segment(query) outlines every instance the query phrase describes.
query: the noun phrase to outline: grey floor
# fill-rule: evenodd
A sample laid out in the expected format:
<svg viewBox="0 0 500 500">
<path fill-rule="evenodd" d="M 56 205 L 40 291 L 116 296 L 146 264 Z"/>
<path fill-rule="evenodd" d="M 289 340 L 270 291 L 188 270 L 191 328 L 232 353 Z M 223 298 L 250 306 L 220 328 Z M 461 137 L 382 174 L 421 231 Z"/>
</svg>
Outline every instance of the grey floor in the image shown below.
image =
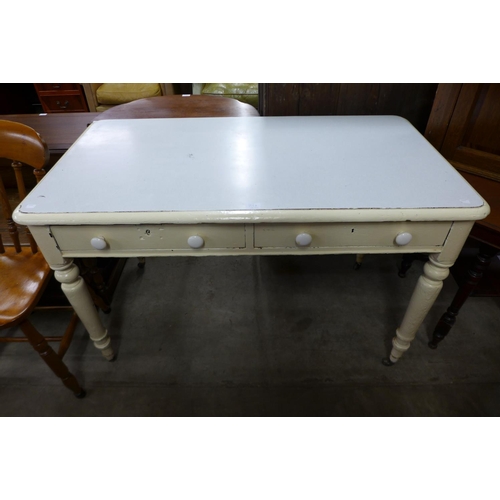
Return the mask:
<svg viewBox="0 0 500 500">
<path fill-rule="evenodd" d="M 410 348 L 398 364 L 389 368 L 381 364 L 396 329 L 424 263 L 416 261 L 405 280 L 397 276 L 399 257 L 391 255 L 366 256 L 361 271 L 352 270 L 353 256 L 314 256 L 147 259 L 146 269 L 139 270 L 134 259 L 127 262 L 114 299 L 112 313 L 101 316 L 110 331 L 118 356 L 115 362 L 107 362 L 93 346 L 80 324 L 64 361 L 88 392 L 86 398 L 78 400 L 54 376 L 28 344 L 0 344 L 0 416 L 500 416 L 500 371 L 499 298 L 469 298 L 451 334 L 435 352 L 426 346 L 433 327 L 458 288 L 451 276 Z M 66 325 L 66 313 L 36 312 L 32 321 L 45 333 Z"/>
</svg>

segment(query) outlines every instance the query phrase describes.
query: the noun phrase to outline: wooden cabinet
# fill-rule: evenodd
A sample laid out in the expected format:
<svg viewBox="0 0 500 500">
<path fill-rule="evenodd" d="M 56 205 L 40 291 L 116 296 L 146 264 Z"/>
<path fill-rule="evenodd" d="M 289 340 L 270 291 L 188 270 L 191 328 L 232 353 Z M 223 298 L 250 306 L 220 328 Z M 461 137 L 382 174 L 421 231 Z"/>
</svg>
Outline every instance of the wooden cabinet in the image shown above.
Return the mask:
<svg viewBox="0 0 500 500">
<path fill-rule="evenodd" d="M 81 112 L 88 112 L 89 110 L 81 84 L 67 83 L 36 83 L 34 85 L 41 103 L 44 111 L 48 113 Z"/>
<path fill-rule="evenodd" d="M 440 84 L 438 89 L 426 132 L 426 137 L 441 153 L 449 161 L 459 170 L 475 174 L 487 178 L 500 181 L 500 84 L 486 83 L 482 84 Z"/>
</svg>

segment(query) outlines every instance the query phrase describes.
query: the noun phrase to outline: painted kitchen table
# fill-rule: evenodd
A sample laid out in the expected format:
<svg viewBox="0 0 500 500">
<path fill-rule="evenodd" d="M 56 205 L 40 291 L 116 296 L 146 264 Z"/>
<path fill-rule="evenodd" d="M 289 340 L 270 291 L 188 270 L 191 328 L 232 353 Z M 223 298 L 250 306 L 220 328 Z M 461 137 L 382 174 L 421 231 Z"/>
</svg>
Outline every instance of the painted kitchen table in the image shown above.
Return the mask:
<svg viewBox="0 0 500 500">
<path fill-rule="evenodd" d="M 489 206 L 407 120 L 393 116 L 323 116 L 319 117 L 247 117 L 110 120 L 92 123 L 15 211 L 16 223 L 27 225 L 96 346 L 108 360 L 114 357 L 110 338 L 99 318 L 73 257 L 105 257 L 283 255 L 402 253 L 430 253 L 395 338 L 387 365 L 396 362 L 407 349 L 438 294 L 475 221 L 488 216 Z"/>
</svg>

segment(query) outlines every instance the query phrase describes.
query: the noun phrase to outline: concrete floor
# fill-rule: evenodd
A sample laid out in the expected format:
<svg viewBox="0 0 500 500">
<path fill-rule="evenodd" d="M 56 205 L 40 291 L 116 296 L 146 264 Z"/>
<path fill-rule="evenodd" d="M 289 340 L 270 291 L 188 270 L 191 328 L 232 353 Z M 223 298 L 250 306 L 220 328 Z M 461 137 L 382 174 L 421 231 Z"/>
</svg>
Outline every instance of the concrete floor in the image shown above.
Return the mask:
<svg viewBox="0 0 500 500">
<path fill-rule="evenodd" d="M 312 256 L 205 258 L 148 258 L 144 271 L 137 268 L 135 259 L 128 260 L 115 295 L 112 312 L 102 317 L 109 330 L 118 355 L 115 362 L 107 362 L 93 346 L 80 323 L 64 361 L 88 392 L 86 399 L 76 399 L 49 370 L 28 344 L 0 344 L 0 416 L 500 416 L 500 371 L 499 298 L 469 298 L 448 338 L 433 352 L 426 344 L 437 321 L 458 288 L 451 276 L 409 350 L 397 365 L 387 368 L 380 361 L 387 355 L 394 334 L 424 263 L 416 261 L 405 280 L 397 276 L 399 257 L 392 255 L 366 256 L 361 271 L 352 270 L 354 256 Z M 32 321 L 44 332 L 63 329 L 67 319 L 65 312 L 36 312 Z"/>
</svg>

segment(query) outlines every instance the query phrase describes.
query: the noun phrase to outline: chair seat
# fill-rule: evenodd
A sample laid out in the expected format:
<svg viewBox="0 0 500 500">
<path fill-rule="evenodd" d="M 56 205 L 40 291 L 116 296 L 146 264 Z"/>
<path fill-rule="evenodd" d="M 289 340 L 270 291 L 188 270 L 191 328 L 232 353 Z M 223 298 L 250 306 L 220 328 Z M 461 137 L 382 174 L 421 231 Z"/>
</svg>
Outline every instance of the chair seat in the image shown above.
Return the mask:
<svg viewBox="0 0 500 500">
<path fill-rule="evenodd" d="M 0 291 L 0 327 L 11 326 L 19 321 L 35 307 L 51 275 L 52 271 L 40 251 L 34 255 L 29 247 L 23 247 L 21 252 L 17 254 L 13 247 L 5 247 L 5 253 L 0 254 L 0 273 L 2 284 Z"/>
<path fill-rule="evenodd" d="M 127 103 L 139 99 L 153 97 L 162 95 L 160 85 L 156 83 L 138 83 L 134 84 L 112 83 L 104 83 L 96 90 L 96 95 L 99 105 L 117 105 Z"/>
</svg>

